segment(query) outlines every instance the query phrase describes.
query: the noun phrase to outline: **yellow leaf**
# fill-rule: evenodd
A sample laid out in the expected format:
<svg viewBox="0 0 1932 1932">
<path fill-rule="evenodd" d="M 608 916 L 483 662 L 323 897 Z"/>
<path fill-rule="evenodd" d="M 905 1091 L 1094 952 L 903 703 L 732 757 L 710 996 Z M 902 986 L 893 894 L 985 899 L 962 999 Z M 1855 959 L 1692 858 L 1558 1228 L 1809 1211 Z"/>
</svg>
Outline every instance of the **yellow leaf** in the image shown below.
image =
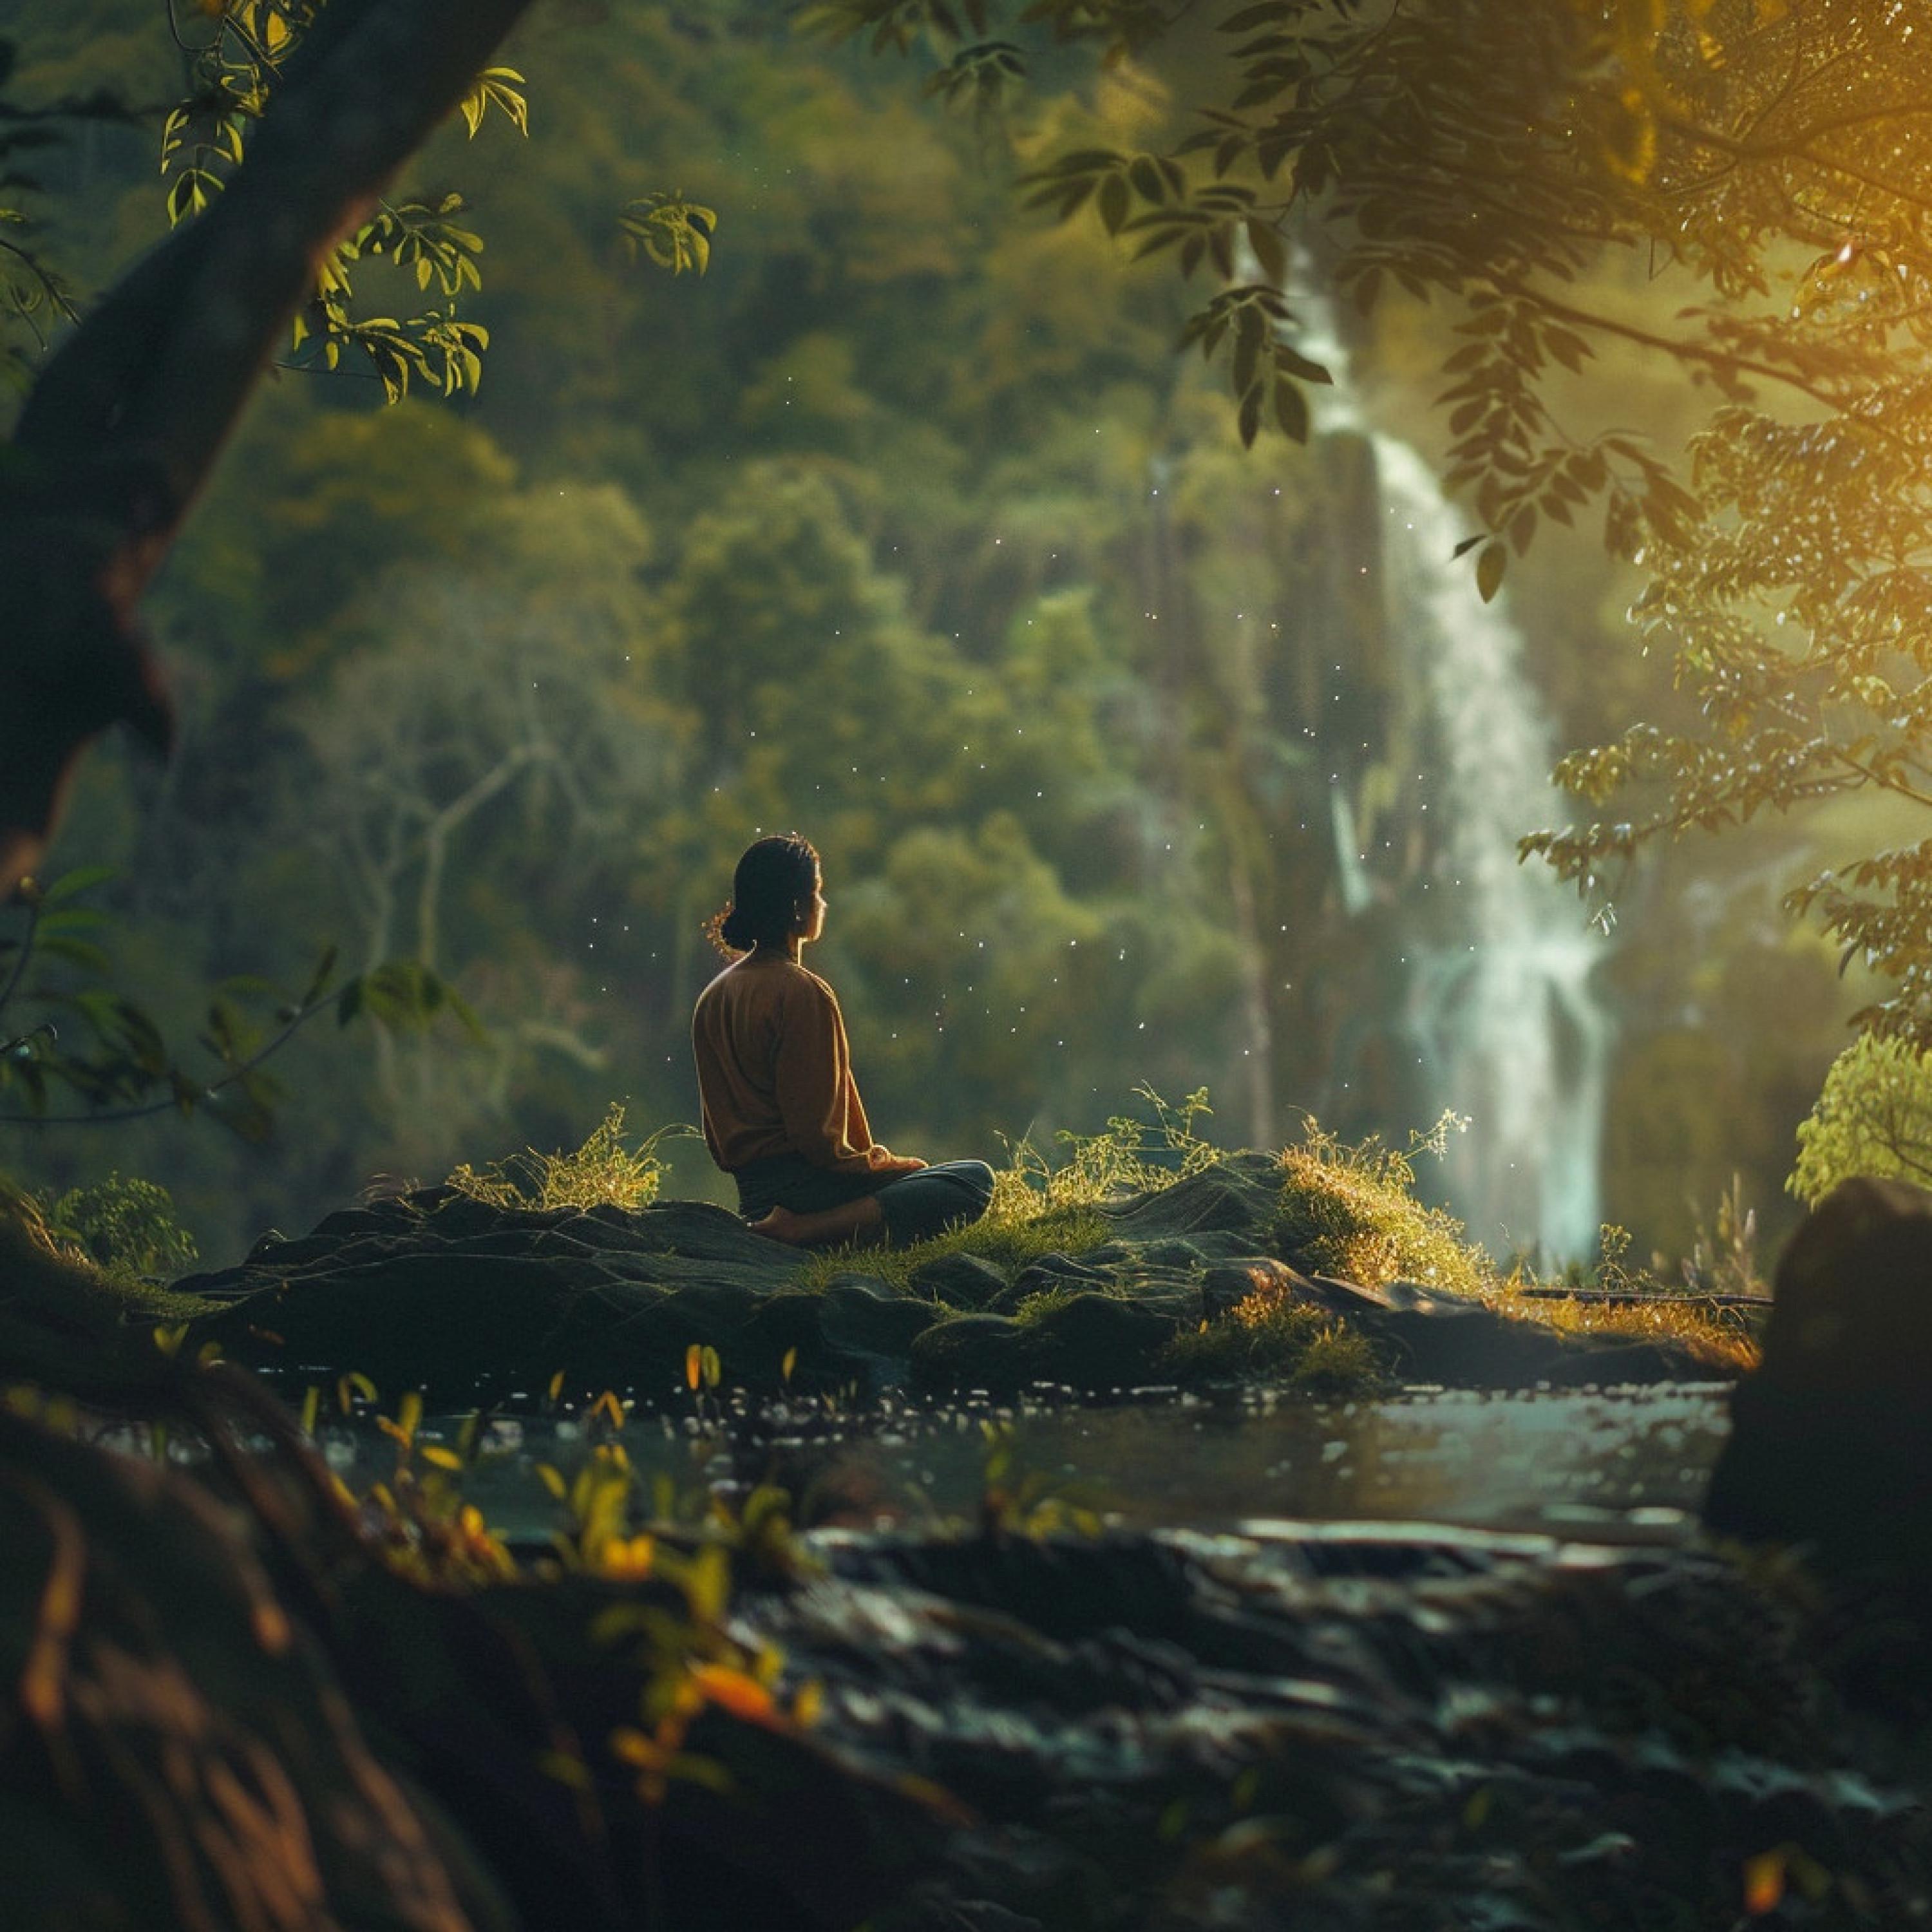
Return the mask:
<svg viewBox="0 0 1932 1932">
<path fill-rule="evenodd" d="M 702 1350 L 700 1345 L 694 1343 L 688 1346 L 686 1359 L 686 1376 L 688 1388 L 694 1392 L 699 1388 L 702 1372 Z"/>
<path fill-rule="evenodd" d="M 1747 1860 L 1743 1868 L 1744 1911 L 1750 1916 L 1762 1916 L 1777 1909 L 1785 1892 L 1786 1855 L 1781 1848 L 1762 1853 Z"/>
<path fill-rule="evenodd" d="M 778 1714 L 769 1690 L 743 1672 L 723 1665 L 699 1665 L 692 1672 L 694 1680 L 710 1702 L 743 1720 L 770 1726 L 777 1720 Z"/>
<path fill-rule="evenodd" d="M 464 1467 L 461 1457 L 453 1451 L 440 1445 L 432 1444 L 424 1447 L 421 1452 L 423 1460 L 434 1467 L 452 1472 L 459 1472 Z"/>
</svg>

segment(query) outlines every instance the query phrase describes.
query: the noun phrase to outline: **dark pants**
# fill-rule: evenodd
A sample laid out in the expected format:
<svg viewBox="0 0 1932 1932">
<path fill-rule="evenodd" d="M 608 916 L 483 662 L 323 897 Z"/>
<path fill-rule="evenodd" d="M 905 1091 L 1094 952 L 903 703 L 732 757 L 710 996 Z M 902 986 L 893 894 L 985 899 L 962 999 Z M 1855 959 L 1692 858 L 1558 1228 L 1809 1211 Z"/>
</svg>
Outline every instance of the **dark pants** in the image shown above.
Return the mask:
<svg viewBox="0 0 1932 1932">
<path fill-rule="evenodd" d="M 981 1218 L 991 1203 L 994 1185 L 993 1171 L 983 1162 L 969 1160 L 938 1163 L 908 1174 L 890 1176 L 841 1172 L 816 1167 L 797 1156 L 782 1155 L 752 1162 L 735 1172 L 742 1216 L 756 1220 L 775 1205 L 802 1214 L 823 1211 L 871 1195 L 878 1200 L 889 1239 L 896 1245 L 905 1246 Z"/>
</svg>

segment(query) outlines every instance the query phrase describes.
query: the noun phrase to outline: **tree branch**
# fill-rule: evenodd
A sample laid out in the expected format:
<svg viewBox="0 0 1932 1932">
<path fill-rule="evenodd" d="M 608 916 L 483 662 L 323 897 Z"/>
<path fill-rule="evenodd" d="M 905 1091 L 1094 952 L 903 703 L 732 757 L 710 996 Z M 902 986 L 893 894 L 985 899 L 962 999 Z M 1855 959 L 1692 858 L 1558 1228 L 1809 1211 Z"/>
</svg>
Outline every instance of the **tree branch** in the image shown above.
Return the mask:
<svg viewBox="0 0 1932 1932">
<path fill-rule="evenodd" d="M 0 502 L 0 580 L 8 586 L 8 608 L 0 616 L 0 893 L 31 868 L 56 820 L 60 794 L 81 748 L 106 725 L 123 718 L 163 748 L 172 735 L 166 695 L 139 626 L 138 605 L 328 249 L 365 211 L 404 160 L 454 106 L 531 0 L 332 0 L 289 62 L 245 163 L 208 212 L 176 231 L 122 280 L 54 356 L 22 411 Z"/>
</svg>

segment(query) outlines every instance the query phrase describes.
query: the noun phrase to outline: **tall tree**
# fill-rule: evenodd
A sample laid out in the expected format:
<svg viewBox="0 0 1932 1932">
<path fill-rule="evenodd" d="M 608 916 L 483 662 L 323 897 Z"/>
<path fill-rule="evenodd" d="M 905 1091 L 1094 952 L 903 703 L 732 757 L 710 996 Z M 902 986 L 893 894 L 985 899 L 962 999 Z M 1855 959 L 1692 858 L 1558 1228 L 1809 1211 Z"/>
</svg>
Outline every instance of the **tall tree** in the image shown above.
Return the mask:
<svg viewBox="0 0 1932 1932">
<path fill-rule="evenodd" d="M 104 727 L 121 719 L 162 747 L 171 732 L 166 698 L 142 634 L 139 607 L 256 382 L 337 243 L 368 212 L 382 187 L 433 128 L 456 106 L 530 0 L 336 0 L 300 10 L 303 32 L 279 70 L 259 132 L 212 205 L 145 258 L 68 335 L 32 389 L 0 467 L 0 579 L 8 588 L 0 644 L 0 890 L 9 890 L 37 862 L 78 753 Z"/>
</svg>

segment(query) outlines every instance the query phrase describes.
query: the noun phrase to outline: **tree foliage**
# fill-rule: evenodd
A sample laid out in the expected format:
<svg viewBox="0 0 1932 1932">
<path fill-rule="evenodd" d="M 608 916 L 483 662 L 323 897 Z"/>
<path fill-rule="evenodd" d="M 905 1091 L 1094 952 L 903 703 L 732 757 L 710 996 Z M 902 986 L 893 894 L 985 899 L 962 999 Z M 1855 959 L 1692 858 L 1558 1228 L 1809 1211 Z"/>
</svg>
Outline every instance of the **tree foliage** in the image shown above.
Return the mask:
<svg viewBox="0 0 1932 1932">
<path fill-rule="evenodd" d="M 1037 169 L 1034 200 L 1063 217 L 1091 216 L 1142 256 L 1172 250 L 1184 277 L 1210 267 L 1218 284 L 1183 334 L 1227 355 L 1244 441 L 1273 419 L 1292 437 L 1306 434 L 1300 385 L 1322 371 L 1294 347 L 1309 318 L 1281 299 L 1290 244 L 1314 252 L 1322 278 L 1364 317 L 1395 290 L 1438 310 L 1449 483 L 1466 493 L 1481 529 L 1468 543 L 1485 598 L 1544 527 L 1600 514 L 1607 546 L 1648 574 L 1635 613 L 1642 648 L 1673 670 L 1695 713 L 1680 729 L 1648 724 L 1564 760 L 1560 779 L 1588 805 L 1623 812 L 1524 841 L 1587 893 L 1606 896 L 1620 863 L 1648 842 L 1862 790 L 1932 804 L 1932 647 L 1925 628 L 1931 392 L 1922 365 L 1932 327 L 1932 145 L 1924 139 L 1922 50 L 1932 16 L 1913 3 L 1876 9 L 1847 0 L 1643 0 L 1520 8 L 1462 0 L 1384 9 L 1346 0 L 1262 0 L 1214 23 L 1219 54 L 1203 70 L 1192 16 L 1122 3 L 1013 8 L 1017 31 L 1095 41 L 1112 62 L 1180 55 L 1196 126 L 1162 149 L 1076 148 Z M 1833 867 L 1790 898 L 1891 985 L 1860 1023 L 1922 1047 L 1932 1043 L 1932 838 Z M 1580 422 L 1578 377 L 1610 340 L 1638 344 L 1707 388 L 1708 412 L 1682 472 L 1625 430 Z M 838 0 L 812 10 L 826 28 L 908 52 L 925 36 L 945 51 L 1001 29 L 1002 9 L 888 0 Z M 1675 297 L 1675 315 L 1605 298 L 1604 262 L 1622 255 Z M 967 46 L 940 70 L 968 75 L 981 64 Z"/>
<path fill-rule="evenodd" d="M 1853 1043 L 1834 1062 L 1816 1106 L 1798 1130 L 1799 1154 L 1786 1186 L 1807 1206 L 1814 1207 L 1841 1181 L 1859 1175 L 1897 1176 L 1924 1186 L 1932 1184 L 1932 1068 L 1924 1054 L 1901 1040 L 1868 1034 Z"/>
</svg>

